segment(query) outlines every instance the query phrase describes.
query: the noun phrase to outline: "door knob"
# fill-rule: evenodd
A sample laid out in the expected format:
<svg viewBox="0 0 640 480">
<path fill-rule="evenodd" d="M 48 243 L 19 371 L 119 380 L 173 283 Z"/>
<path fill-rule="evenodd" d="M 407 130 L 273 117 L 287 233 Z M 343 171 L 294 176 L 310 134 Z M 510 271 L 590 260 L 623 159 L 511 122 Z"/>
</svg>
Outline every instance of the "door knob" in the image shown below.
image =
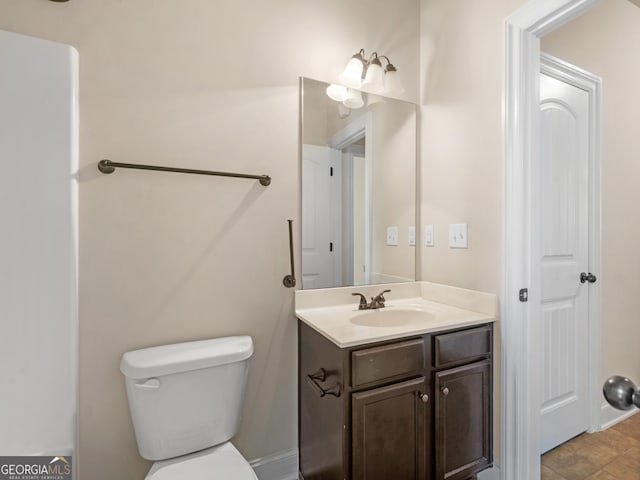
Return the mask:
<svg viewBox="0 0 640 480">
<path fill-rule="evenodd" d="M 424 403 L 428 403 L 429 399 L 429 398 L 428 394 L 424 393 L 418 392 L 418 395 L 422 402 Z"/>
<path fill-rule="evenodd" d="M 442 386 L 441 391 L 444 396 L 447 396 L 449 393 L 449 389 L 447 387 L 443 387 Z"/>
<path fill-rule="evenodd" d="M 595 275 L 593 275 L 590 271 L 588 274 L 584 272 L 583 271 L 580 275 L 580 279 L 581 283 L 589 282 L 590 283 L 595 283 L 597 279 Z"/>
</svg>

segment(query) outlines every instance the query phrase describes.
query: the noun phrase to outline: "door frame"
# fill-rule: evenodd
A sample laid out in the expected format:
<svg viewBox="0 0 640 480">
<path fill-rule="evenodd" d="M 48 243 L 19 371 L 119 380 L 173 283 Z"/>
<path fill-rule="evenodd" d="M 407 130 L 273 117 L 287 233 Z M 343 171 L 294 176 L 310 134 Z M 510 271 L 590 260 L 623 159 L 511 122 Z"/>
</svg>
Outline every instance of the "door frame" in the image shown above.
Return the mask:
<svg viewBox="0 0 640 480">
<path fill-rule="evenodd" d="M 364 277 L 366 285 L 371 282 L 372 264 L 372 226 L 373 222 L 372 205 L 372 187 L 373 177 L 372 173 L 373 163 L 373 117 L 371 111 L 365 114 L 357 117 L 342 129 L 329 138 L 328 145 L 329 147 L 340 151 L 355 142 L 364 137 L 365 141 L 365 150 L 364 154 L 365 162 L 365 214 L 365 231 L 364 235 L 365 241 L 365 273 Z"/>
<path fill-rule="evenodd" d="M 366 154 L 366 147 L 359 145 L 352 144 L 343 150 L 342 157 L 342 179 L 344 184 L 343 189 L 343 207 L 345 218 L 343 220 L 344 224 L 342 229 L 343 233 L 344 244 L 350 246 L 354 246 L 354 203 L 353 199 L 354 191 L 353 185 L 354 177 L 354 165 L 353 158 L 357 156 L 364 159 Z M 344 280 L 348 285 L 356 285 L 354 271 L 354 248 L 343 248 Z M 364 274 L 366 278 L 369 269 L 366 263 L 366 256 Z M 365 198 L 365 205 L 367 201 Z"/>
<path fill-rule="evenodd" d="M 539 317 L 540 292 L 532 286 L 540 283 L 540 273 L 533 266 L 531 259 L 538 254 L 535 244 L 530 241 L 538 211 L 532 201 L 532 187 L 537 179 L 534 165 L 540 158 L 539 76 L 541 69 L 540 37 L 573 20 L 602 0 L 530 0 L 505 20 L 504 94 L 503 117 L 505 172 L 503 218 L 503 253 L 501 327 L 502 346 L 501 365 L 501 479 L 538 480 L 540 476 L 539 429 L 541 376 L 539 370 L 540 352 L 537 347 L 541 334 L 540 324 L 534 320 Z M 591 196 L 590 217 L 595 220 L 590 227 L 590 270 L 601 276 L 600 261 L 600 181 L 598 168 L 598 178 L 590 179 Z M 590 318 L 599 318 L 600 302 L 600 283 L 595 283 L 589 295 Z M 591 428 L 599 428 L 599 413 L 592 412 L 596 396 L 590 403 Z M 590 344 L 599 344 L 599 321 L 597 326 L 590 325 Z M 519 301 L 519 290 L 528 288 L 528 302 Z M 601 89 L 597 88 L 594 94 L 596 107 L 600 108 Z M 600 140 L 594 146 L 594 156 L 600 161 Z M 601 128 L 598 122 L 593 123 L 598 140 Z M 591 379 L 599 382 L 599 372 L 592 372 Z M 591 258 L 591 245 L 598 251 Z"/>
</svg>

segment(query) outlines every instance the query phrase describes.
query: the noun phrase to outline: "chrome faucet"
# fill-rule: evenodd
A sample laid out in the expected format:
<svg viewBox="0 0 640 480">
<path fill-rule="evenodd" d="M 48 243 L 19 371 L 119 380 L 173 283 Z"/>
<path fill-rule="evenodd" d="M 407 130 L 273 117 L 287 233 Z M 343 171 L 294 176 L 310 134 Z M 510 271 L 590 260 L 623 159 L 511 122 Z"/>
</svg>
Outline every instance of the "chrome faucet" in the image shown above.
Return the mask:
<svg viewBox="0 0 640 480">
<path fill-rule="evenodd" d="M 391 290 L 385 290 L 375 297 L 371 297 L 371 301 L 372 302 L 368 303 L 364 295 L 360 293 L 352 293 L 353 296 L 360 296 L 360 301 L 358 307 L 359 310 L 364 310 L 384 308 L 386 300 L 384 296 L 385 293 L 391 292 Z"/>
</svg>

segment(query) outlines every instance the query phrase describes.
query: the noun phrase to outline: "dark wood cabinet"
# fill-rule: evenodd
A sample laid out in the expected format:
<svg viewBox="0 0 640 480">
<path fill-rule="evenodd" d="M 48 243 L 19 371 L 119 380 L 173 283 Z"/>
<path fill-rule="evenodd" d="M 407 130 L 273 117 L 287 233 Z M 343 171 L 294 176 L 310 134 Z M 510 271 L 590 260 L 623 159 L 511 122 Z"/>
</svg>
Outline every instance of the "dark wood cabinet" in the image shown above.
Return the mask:
<svg viewBox="0 0 640 480">
<path fill-rule="evenodd" d="M 310 480 L 468 480 L 492 464 L 492 324 L 418 336 L 342 349 L 302 322 L 299 322 L 299 451 L 300 479 Z"/>
<path fill-rule="evenodd" d="M 426 394 L 428 386 L 424 377 L 397 383 L 387 386 L 352 394 L 352 444 L 353 480 L 413 480 L 426 478 L 426 426 L 425 422 L 427 405 L 420 399 Z"/>
<path fill-rule="evenodd" d="M 487 360 L 436 373 L 435 378 L 435 443 L 437 447 L 435 453 L 435 480 L 466 480 L 490 465 L 492 440 L 491 427 L 491 362 Z"/>
</svg>

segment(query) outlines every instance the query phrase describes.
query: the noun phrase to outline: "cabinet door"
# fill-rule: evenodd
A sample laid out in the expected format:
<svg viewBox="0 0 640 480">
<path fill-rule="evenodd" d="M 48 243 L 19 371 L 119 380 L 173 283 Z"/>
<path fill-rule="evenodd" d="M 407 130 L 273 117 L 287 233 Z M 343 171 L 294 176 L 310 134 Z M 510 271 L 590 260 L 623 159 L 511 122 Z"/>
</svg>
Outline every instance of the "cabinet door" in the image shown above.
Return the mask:
<svg viewBox="0 0 640 480">
<path fill-rule="evenodd" d="M 467 480 L 492 463 L 491 404 L 491 362 L 487 360 L 437 373 L 435 380 L 436 438 L 435 439 L 436 465 L 436 480 Z"/>
<path fill-rule="evenodd" d="M 426 433 L 431 426 L 426 423 L 430 401 L 425 377 L 415 379 L 359 393 L 352 394 L 352 458 L 353 480 L 427 480 L 427 442 Z"/>
</svg>

